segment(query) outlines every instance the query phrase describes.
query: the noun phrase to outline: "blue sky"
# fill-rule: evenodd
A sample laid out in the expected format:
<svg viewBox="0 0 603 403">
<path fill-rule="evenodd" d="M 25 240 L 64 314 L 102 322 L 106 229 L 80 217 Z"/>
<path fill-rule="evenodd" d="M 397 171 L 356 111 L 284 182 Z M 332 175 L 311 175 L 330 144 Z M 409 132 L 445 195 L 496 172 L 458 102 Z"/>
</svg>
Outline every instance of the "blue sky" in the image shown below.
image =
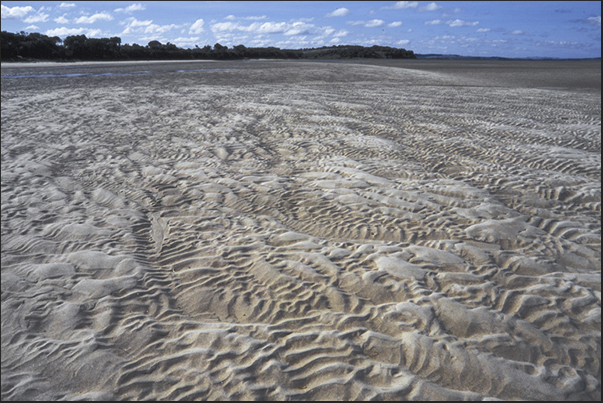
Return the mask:
<svg viewBox="0 0 603 403">
<path fill-rule="evenodd" d="M 300 48 L 347 44 L 370 46 L 374 44 L 409 49 L 417 53 L 437 53 L 476 56 L 529 57 L 559 57 L 570 58 L 601 57 L 601 3 L 597 1 L 509 1 L 505 2 L 487 1 L 317 1 L 247 2 L 225 1 L 134 1 L 2 1 L 2 30 L 12 32 L 38 32 L 51 36 L 84 35 L 97 38 L 119 36 L 123 42 L 145 45 L 152 40 L 189 47 L 219 44 L 231 47 L 236 45 L 289 48 Z"/>
</svg>

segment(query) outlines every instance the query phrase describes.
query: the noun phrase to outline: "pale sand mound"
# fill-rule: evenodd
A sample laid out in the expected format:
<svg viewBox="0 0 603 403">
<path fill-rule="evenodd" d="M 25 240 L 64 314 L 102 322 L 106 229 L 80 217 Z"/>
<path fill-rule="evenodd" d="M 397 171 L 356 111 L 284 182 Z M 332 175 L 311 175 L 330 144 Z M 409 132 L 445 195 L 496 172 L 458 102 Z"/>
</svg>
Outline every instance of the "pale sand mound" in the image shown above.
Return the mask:
<svg viewBox="0 0 603 403">
<path fill-rule="evenodd" d="M 341 63 L 239 62 L 204 65 L 172 64 L 22 67 L 2 70 L 2 399 L 154 399 L 340 399 L 432 400 L 449 399 L 600 399 L 601 315 L 601 107 L 599 91 L 506 88 L 503 83 L 449 73 Z"/>
</svg>

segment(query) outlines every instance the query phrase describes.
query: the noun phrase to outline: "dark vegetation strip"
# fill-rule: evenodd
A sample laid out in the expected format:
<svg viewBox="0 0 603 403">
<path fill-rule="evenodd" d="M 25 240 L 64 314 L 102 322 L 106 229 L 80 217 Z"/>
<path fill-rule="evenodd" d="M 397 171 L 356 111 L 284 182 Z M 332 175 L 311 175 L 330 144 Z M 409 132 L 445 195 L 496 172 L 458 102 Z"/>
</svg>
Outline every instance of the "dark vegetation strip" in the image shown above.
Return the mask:
<svg viewBox="0 0 603 403">
<path fill-rule="evenodd" d="M 116 61 L 139 60 L 226 60 L 249 59 L 328 59 L 355 58 L 396 59 L 413 59 L 417 56 L 410 50 L 375 45 L 371 47 L 344 45 L 329 47 L 297 49 L 282 49 L 275 47 L 262 48 L 239 45 L 229 48 L 218 43 L 213 46 L 196 47 L 191 49 L 184 49 L 170 43 L 163 44 L 155 39 L 144 46 L 136 44 L 122 44 L 120 37 L 104 38 L 88 38 L 84 35 L 67 36 L 63 41 L 57 36 L 51 37 L 38 33 L 13 33 L 1 31 L 1 58 L 2 62 L 13 61 L 32 61 L 41 60 L 64 61 Z"/>
</svg>

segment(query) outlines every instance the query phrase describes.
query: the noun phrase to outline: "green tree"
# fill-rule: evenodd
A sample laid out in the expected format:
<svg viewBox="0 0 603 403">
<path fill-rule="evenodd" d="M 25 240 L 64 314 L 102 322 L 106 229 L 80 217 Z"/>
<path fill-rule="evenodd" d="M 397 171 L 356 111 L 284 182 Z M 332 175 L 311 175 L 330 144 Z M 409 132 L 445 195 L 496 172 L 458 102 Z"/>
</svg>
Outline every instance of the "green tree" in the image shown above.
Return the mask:
<svg viewBox="0 0 603 403">
<path fill-rule="evenodd" d="M 148 43 L 148 46 L 149 48 L 157 50 L 162 48 L 162 46 L 161 42 L 157 41 L 158 40 L 153 40 Z"/>
<path fill-rule="evenodd" d="M 88 59 L 87 38 L 85 35 L 75 35 L 73 36 L 68 36 L 63 42 L 66 49 L 67 56 L 71 58 L 82 59 Z"/>
</svg>

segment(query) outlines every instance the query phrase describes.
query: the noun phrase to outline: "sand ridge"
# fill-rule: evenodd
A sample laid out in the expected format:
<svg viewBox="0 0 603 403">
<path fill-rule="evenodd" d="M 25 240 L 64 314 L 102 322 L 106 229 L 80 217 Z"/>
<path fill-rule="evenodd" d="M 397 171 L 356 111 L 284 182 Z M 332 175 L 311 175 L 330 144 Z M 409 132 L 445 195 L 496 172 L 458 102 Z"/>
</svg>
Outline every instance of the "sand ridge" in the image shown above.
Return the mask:
<svg viewBox="0 0 603 403">
<path fill-rule="evenodd" d="M 365 64 L 282 62 L 223 62 L 224 70 L 193 71 L 199 66 L 150 65 L 148 75 L 2 79 L 2 399 L 313 400 L 600 399 L 600 168 L 600 93 L 492 86 L 474 78 L 446 73 Z M 113 67 L 75 67 L 85 72 L 138 70 L 140 65 Z M 57 74 L 61 67 L 43 66 L 36 71 Z"/>
</svg>

